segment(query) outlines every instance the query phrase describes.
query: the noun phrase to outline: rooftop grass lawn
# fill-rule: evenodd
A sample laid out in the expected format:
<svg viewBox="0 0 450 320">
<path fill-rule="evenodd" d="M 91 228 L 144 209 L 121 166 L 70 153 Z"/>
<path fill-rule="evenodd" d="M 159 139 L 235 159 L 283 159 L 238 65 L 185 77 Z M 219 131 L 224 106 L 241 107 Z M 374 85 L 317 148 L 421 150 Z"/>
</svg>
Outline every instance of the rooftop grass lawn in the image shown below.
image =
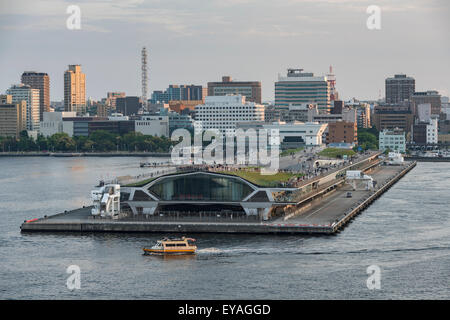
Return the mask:
<svg viewBox="0 0 450 320">
<path fill-rule="evenodd" d="M 336 148 L 327 148 L 318 153 L 319 157 L 320 156 L 332 158 L 341 158 L 345 155 L 349 156 L 348 157 L 352 156 L 356 154 L 353 150 Z"/>
<path fill-rule="evenodd" d="M 287 182 L 290 178 L 295 177 L 300 177 L 304 174 L 296 174 L 281 172 L 271 175 L 263 175 L 259 172 L 250 171 L 246 171 L 240 170 L 242 171 L 224 171 L 219 173 L 228 174 L 238 176 L 246 180 L 259 186 L 266 187 L 275 187 L 280 186 L 282 182 Z"/>
</svg>

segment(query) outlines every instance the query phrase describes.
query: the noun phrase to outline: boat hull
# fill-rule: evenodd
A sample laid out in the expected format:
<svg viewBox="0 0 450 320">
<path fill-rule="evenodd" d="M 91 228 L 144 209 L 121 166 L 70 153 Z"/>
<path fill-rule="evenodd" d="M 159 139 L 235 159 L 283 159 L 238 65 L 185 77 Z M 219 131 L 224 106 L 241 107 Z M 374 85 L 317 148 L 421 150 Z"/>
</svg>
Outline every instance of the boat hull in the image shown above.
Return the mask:
<svg viewBox="0 0 450 320">
<path fill-rule="evenodd" d="M 162 249 L 151 249 L 143 248 L 144 254 L 163 255 L 172 255 L 194 254 L 196 253 L 196 249 L 176 249 L 172 250 Z"/>
</svg>

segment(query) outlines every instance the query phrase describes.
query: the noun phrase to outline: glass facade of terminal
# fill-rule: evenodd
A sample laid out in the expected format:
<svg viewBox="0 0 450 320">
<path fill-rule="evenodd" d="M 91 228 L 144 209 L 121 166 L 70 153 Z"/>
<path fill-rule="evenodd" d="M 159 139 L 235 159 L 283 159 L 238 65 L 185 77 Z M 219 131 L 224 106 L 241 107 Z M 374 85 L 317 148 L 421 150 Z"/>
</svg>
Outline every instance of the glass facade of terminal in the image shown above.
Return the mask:
<svg viewBox="0 0 450 320">
<path fill-rule="evenodd" d="M 236 178 L 200 173 L 170 177 L 166 177 L 149 188 L 149 191 L 156 195 L 160 199 L 166 201 L 197 200 L 210 201 L 233 202 L 241 201 L 250 194 L 253 190 L 250 186 Z"/>
</svg>

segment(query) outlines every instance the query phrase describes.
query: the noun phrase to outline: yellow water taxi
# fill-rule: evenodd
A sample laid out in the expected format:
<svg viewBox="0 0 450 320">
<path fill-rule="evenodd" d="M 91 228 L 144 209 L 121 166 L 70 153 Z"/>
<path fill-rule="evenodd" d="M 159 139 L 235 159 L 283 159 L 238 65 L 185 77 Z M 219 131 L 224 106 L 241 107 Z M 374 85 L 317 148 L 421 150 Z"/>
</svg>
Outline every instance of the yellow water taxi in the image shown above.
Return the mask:
<svg viewBox="0 0 450 320">
<path fill-rule="evenodd" d="M 198 246 L 193 245 L 192 242 L 195 242 L 195 239 L 183 237 L 181 238 L 165 238 L 161 240 L 157 241 L 156 245 L 155 245 L 150 248 L 143 248 L 144 254 L 160 254 L 158 255 L 167 254 L 195 254 Z"/>
</svg>

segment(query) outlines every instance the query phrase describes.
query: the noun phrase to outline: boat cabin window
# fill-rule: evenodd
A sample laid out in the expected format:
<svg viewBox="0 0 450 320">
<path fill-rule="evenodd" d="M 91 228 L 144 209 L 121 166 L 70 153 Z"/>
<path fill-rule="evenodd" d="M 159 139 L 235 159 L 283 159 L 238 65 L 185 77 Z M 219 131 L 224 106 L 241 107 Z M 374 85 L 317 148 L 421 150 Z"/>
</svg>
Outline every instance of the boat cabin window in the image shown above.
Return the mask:
<svg viewBox="0 0 450 320">
<path fill-rule="evenodd" d="M 170 243 L 166 244 L 166 247 L 180 247 L 180 246 L 184 247 L 187 245 L 184 243 Z"/>
</svg>

